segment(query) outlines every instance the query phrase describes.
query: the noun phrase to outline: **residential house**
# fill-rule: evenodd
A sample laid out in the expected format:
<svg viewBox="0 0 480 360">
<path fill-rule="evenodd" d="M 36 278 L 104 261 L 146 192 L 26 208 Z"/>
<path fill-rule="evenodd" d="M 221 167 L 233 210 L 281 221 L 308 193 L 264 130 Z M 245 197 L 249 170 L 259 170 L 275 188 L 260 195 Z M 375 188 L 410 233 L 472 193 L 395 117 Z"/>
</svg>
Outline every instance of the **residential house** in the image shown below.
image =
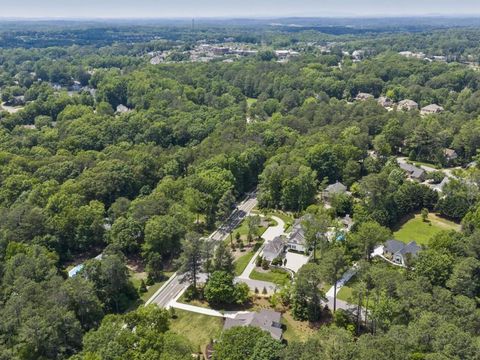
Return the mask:
<svg viewBox="0 0 480 360">
<path fill-rule="evenodd" d="M 458 158 L 458 155 L 454 149 L 446 148 L 443 152 L 446 160 L 450 163 Z"/>
<path fill-rule="evenodd" d="M 397 109 L 405 111 L 409 111 L 416 110 L 419 108 L 418 103 L 415 102 L 415 101 L 407 99 L 403 100 L 398 103 Z"/>
<path fill-rule="evenodd" d="M 269 333 L 273 338 L 277 340 L 281 340 L 283 336 L 283 331 L 281 321 L 281 313 L 268 309 L 264 309 L 257 313 L 237 313 L 234 318 L 226 318 L 223 329 L 226 330 L 238 326 L 250 326 L 257 327 Z"/>
<path fill-rule="evenodd" d="M 307 250 L 305 236 L 301 223 L 304 218 L 300 218 L 295 221 L 293 228 L 288 238 L 286 245 L 287 249 L 290 249 L 299 252 L 305 253 Z"/>
<path fill-rule="evenodd" d="M 417 181 L 422 182 L 425 180 L 425 171 L 421 168 L 415 166 L 405 162 L 400 162 L 402 163 L 399 163 L 400 168 L 406 172 L 408 177 L 413 180 Z"/>
<path fill-rule="evenodd" d="M 382 96 L 383 97 L 377 98 L 379 99 L 377 101 L 379 105 L 385 108 L 389 108 L 393 106 L 394 104 L 393 100 L 390 99 L 390 98 Z"/>
<path fill-rule="evenodd" d="M 415 241 L 412 241 L 407 244 L 397 240 L 392 239 L 387 241 L 384 246 L 383 250 L 383 254 L 385 258 L 394 262 L 395 263 L 405 267 L 407 265 L 409 257 L 415 257 L 421 249 L 421 247 L 417 245 Z"/>
<path fill-rule="evenodd" d="M 399 52 L 399 54 L 408 58 L 425 59 L 426 55 L 424 53 L 420 52 L 418 53 L 410 51 L 401 51 L 403 52 Z"/>
<path fill-rule="evenodd" d="M 369 99 L 373 99 L 375 97 L 371 94 L 365 93 L 358 93 L 358 94 L 355 99 L 355 100 L 360 101 L 365 101 Z"/>
<path fill-rule="evenodd" d="M 285 236 L 281 235 L 276 237 L 272 240 L 266 243 L 264 247 L 262 255 L 264 259 L 265 259 L 270 262 L 272 261 L 283 253 L 285 249 L 287 242 L 287 240 Z"/>
<path fill-rule="evenodd" d="M 344 226 L 345 231 L 349 232 L 353 226 L 354 223 L 352 218 L 351 218 L 349 214 L 348 214 L 344 217 L 340 219 L 340 223 Z"/>
<path fill-rule="evenodd" d="M 440 113 L 444 111 L 444 108 L 436 104 L 431 104 L 427 106 L 426 106 L 421 109 L 421 115 L 427 115 L 436 114 Z"/>
<path fill-rule="evenodd" d="M 438 184 L 432 185 L 431 188 L 432 189 L 435 191 L 439 192 L 443 192 L 444 187 L 451 181 L 450 177 L 446 176 L 445 176 L 443 180 Z"/>
<path fill-rule="evenodd" d="M 337 181 L 337 182 L 326 187 L 326 188 L 323 192 L 323 198 L 326 200 L 330 199 L 333 195 L 346 193 L 345 192 L 347 191 L 347 187 L 341 183 Z"/>
<path fill-rule="evenodd" d="M 365 56 L 365 51 L 363 50 L 356 50 L 354 51 L 353 51 L 352 55 L 351 55 L 354 61 L 361 61 Z"/>
<path fill-rule="evenodd" d="M 119 105 L 118 105 L 116 109 L 116 113 L 119 114 L 127 113 L 131 111 L 128 107 L 122 104 L 121 104 Z"/>
</svg>

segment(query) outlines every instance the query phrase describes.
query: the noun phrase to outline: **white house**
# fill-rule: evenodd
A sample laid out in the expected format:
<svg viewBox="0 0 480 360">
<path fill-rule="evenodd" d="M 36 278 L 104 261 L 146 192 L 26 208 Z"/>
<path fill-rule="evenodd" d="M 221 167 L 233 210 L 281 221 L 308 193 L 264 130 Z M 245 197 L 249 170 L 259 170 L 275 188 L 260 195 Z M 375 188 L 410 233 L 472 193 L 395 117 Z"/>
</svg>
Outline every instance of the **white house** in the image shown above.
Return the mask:
<svg viewBox="0 0 480 360">
<path fill-rule="evenodd" d="M 389 259 L 395 263 L 405 267 L 408 261 L 408 257 L 415 257 L 421 249 L 421 247 L 417 245 L 415 241 L 412 241 L 407 244 L 397 240 L 392 239 L 387 241 L 384 246 L 383 250 L 385 258 Z"/>
</svg>

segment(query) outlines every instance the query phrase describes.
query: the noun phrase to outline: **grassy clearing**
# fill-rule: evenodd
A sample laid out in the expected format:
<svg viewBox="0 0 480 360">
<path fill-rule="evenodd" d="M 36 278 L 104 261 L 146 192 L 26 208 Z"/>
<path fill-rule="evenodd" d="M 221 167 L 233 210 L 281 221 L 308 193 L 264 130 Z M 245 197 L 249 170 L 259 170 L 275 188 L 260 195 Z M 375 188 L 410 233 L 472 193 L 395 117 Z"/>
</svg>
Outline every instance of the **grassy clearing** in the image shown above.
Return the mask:
<svg viewBox="0 0 480 360">
<path fill-rule="evenodd" d="M 248 98 L 246 99 L 247 103 L 247 106 L 250 107 L 255 103 L 257 102 L 257 99 L 253 98 Z"/>
<path fill-rule="evenodd" d="M 355 274 L 348 282 L 347 284 L 343 286 L 337 294 L 337 298 L 338 300 L 342 300 L 351 303 L 357 303 L 359 302 L 352 298 L 353 289 L 358 282 L 359 280 L 358 278 Z"/>
<path fill-rule="evenodd" d="M 250 261 L 253 257 L 255 253 L 252 249 L 251 251 L 249 251 L 245 254 L 238 258 L 235 262 L 235 275 L 238 276 L 243 272 Z"/>
<path fill-rule="evenodd" d="M 265 281 L 274 283 L 280 286 L 282 286 L 286 284 L 291 281 L 290 277 L 288 273 L 282 270 L 278 269 L 273 269 L 271 270 L 266 272 L 262 272 L 255 270 L 253 270 L 250 276 L 251 279 Z"/>
<path fill-rule="evenodd" d="M 247 219 L 244 219 L 240 224 L 238 227 L 233 230 L 232 234 L 225 239 L 225 244 L 229 244 L 232 240 L 236 246 L 237 244 L 236 238 L 238 232 L 239 236 L 240 234 L 240 238 L 243 242 L 245 246 L 248 242 L 247 243 L 248 231 L 248 226 Z M 261 226 L 259 226 L 259 231 L 258 233 L 260 237 L 265 231 L 266 231 L 267 227 Z"/>
<path fill-rule="evenodd" d="M 460 231 L 460 225 L 440 217 L 434 214 L 429 214 L 427 223 L 423 221 L 420 214 L 415 214 L 412 218 L 400 225 L 394 233 L 394 238 L 407 243 L 411 241 L 415 241 L 419 244 L 424 245 L 428 245 L 428 241 L 436 234 L 445 230 L 451 230 Z"/>
<path fill-rule="evenodd" d="M 413 164 L 414 165 L 418 167 L 424 166 L 436 169 L 441 169 L 441 168 L 438 164 L 428 163 L 429 162 L 412 161 L 409 160 L 408 162 Z"/>
<path fill-rule="evenodd" d="M 220 318 L 175 309 L 176 318 L 171 320 L 170 326 L 170 330 L 189 339 L 193 346 L 195 351 L 202 350 L 211 340 L 219 337 L 223 327 L 223 320 Z"/>
<path fill-rule="evenodd" d="M 268 210 L 264 212 L 260 210 L 256 209 L 252 212 L 260 215 L 260 214 L 264 215 L 268 217 L 275 216 L 283 220 L 285 224 L 285 231 L 288 231 L 294 223 L 295 219 L 290 213 L 274 210 L 275 211 Z"/>
</svg>

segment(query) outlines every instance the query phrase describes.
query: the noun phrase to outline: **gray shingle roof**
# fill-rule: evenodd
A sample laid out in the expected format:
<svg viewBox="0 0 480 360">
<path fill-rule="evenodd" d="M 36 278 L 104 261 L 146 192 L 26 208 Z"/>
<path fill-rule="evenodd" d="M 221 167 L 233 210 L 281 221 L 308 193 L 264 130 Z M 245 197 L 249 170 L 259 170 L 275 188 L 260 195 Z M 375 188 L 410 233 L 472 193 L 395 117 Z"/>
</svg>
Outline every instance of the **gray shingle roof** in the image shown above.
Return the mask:
<svg viewBox="0 0 480 360">
<path fill-rule="evenodd" d="M 283 236 L 277 236 L 272 240 L 266 243 L 266 244 L 263 251 L 263 255 L 267 260 L 271 261 L 281 253 L 286 243 L 286 238 Z"/>
<path fill-rule="evenodd" d="M 269 332 L 274 339 L 281 340 L 283 331 L 281 324 L 281 313 L 272 310 L 264 309 L 257 313 L 240 313 L 235 316 L 235 318 L 226 318 L 224 326 L 224 330 L 237 326 L 252 326 L 257 327 L 265 331 Z"/>
<path fill-rule="evenodd" d="M 421 177 L 425 174 L 425 171 L 422 169 L 413 165 L 406 163 L 401 162 L 399 165 L 401 169 L 409 173 L 410 176 L 417 179 Z"/>
<path fill-rule="evenodd" d="M 327 187 L 325 190 L 326 192 L 331 194 L 338 193 L 342 193 L 346 191 L 347 189 L 347 187 L 341 183 L 337 181 L 335 184 L 332 184 L 328 186 Z"/>
<path fill-rule="evenodd" d="M 415 241 L 412 241 L 407 244 L 404 243 L 400 241 L 393 239 L 386 241 L 384 250 L 390 253 L 395 254 L 399 253 L 403 256 L 407 254 L 411 254 L 414 256 L 418 254 L 418 253 L 421 249 L 421 247 L 417 245 Z"/>
</svg>

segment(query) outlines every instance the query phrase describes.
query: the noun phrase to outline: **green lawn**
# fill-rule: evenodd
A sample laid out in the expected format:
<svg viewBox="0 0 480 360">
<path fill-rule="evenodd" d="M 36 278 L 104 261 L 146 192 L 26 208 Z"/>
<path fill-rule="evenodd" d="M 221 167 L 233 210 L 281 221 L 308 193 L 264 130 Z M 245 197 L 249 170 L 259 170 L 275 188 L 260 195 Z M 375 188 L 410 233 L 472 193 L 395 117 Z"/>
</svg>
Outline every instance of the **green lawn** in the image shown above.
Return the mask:
<svg viewBox="0 0 480 360">
<path fill-rule="evenodd" d="M 234 266 L 235 264 L 235 275 L 238 276 L 243 272 L 255 253 L 253 250 L 247 252 L 236 260 Z"/>
<path fill-rule="evenodd" d="M 249 107 L 253 105 L 253 104 L 257 102 L 257 99 L 253 98 L 248 98 L 246 99 L 247 103 L 248 108 Z"/>
<path fill-rule="evenodd" d="M 294 222 L 294 217 L 286 213 L 278 211 L 274 211 L 276 212 L 270 212 L 266 214 L 269 216 L 275 216 L 283 220 L 285 224 L 285 229 L 283 230 L 287 231 L 290 229 Z"/>
<path fill-rule="evenodd" d="M 352 292 L 354 287 L 358 282 L 358 278 L 355 274 L 347 283 L 347 284 L 343 286 L 337 294 L 337 299 L 342 300 L 347 302 L 351 302 L 355 303 L 352 299 Z"/>
<path fill-rule="evenodd" d="M 234 242 L 236 246 L 236 234 L 238 233 L 240 234 L 240 238 L 244 241 L 244 244 L 246 244 L 248 232 L 248 225 L 246 217 L 239 225 L 237 228 L 235 228 L 231 235 Z M 265 232 L 267 228 L 262 226 L 259 226 L 259 234 L 260 236 Z M 225 244 L 229 244 L 231 240 L 229 235 L 225 240 Z"/>
<path fill-rule="evenodd" d="M 220 317 L 215 317 L 174 309 L 177 317 L 170 322 L 170 330 L 189 339 L 193 346 L 193 351 L 198 351 L 206 346 L 211 340 L 219 337 L 223 327 L 223 321 Z"/>
<path fill-rule="evenodd" d="M 414 165 L 419 167 L 423 166 L 432 167 L 430 168 L 440 169 L 440 167 L 436 164 L 424 162 L 416 161 L 407 161 L 409 162 L 414 164 Z"/>
<path fill-rule="evenodd" d="M 460 225 L 440 217 L 434 214 L 429 214 L 428 222 L 424 222 L 419 214 L 415 214 L 414 216 L 400 226 L 393 234 L 394 238 L 407 243 L 411 241 L 415 241 L 419 244 L 423 245 L 427 245 L 430 238 L 439 232 L 446 230 L 453 230 L 460 231 Z"/>
<path fill-rule="evenodd" d="M 255 270 L 253 270 L 250 276 L 251 279 L 265 281 L 274 283 L 280 286 L 284 285 L 289 282 L 291 281 L 290 275 L 286 272 L 282 270 L 278 269 L 273 269 L 267 272 L 262 272 Z M 259 289 L 260 293 L 263 289 Z"/>
</svg>

